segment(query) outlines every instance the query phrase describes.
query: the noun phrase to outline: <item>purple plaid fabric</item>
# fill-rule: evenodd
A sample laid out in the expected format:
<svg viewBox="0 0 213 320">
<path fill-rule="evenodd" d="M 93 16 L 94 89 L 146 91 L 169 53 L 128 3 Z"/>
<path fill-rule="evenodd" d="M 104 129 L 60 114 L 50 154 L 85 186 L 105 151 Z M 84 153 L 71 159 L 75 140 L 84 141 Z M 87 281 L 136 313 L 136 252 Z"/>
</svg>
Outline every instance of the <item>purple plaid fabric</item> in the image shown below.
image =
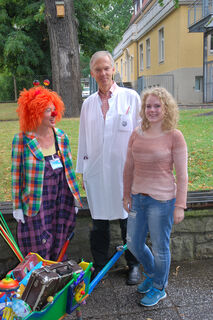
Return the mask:
<svg viewBox="0 0 213 320">
<path fill-rule="evenodd" d="M 19 223 L 17 233 L 19 245 L 21 252 L 25 256 L 30 252 L 34 252 L 39 254 L 45 259 L 56 261 L 63 245 L 74 228 L 76 221 L 76 217 L 74 205 L 74 198 L 68 186 L 64 171 L 64 168 L 60 168 L 53 170 L 49 161 L 52 157 L 45 157 L 45 168 L 43 189 L 41 206 L 37 215 L 31 217 L 25 216 L 25 224 Z M 56 154 L 54 157 L 58 157 Z"/>
</svg>

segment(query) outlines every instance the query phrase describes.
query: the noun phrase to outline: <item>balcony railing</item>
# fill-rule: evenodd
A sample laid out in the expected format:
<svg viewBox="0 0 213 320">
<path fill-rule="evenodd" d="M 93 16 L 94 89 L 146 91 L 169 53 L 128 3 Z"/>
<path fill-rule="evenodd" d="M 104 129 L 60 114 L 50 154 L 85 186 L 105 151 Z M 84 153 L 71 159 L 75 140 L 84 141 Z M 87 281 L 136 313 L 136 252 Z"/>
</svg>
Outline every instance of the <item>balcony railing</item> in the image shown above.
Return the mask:
<svg viewBox="0 0 213 320">
<path fill-rule="evenodd" d="M 189 28 L 207 18 L 211 15 L 213 14 L 213 0 L 196 0 L 189 6 L 188 13 L 188 26 Z"/>
</svg>

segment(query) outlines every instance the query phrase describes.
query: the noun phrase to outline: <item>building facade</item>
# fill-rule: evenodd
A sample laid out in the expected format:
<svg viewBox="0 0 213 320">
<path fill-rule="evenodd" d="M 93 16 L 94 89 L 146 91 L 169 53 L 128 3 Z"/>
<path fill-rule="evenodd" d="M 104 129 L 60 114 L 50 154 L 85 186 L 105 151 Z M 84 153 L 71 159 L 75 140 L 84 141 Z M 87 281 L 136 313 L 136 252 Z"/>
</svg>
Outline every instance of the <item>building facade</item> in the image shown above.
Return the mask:
<svg viewBox="0 0 213 320">
<path fill-rule="evenodd" d="M 132 87 L 140 93 L 144 88 L 152 86 L 164 86 L 173 94 L 178 103 L 183 105 L 198 104 L 203 102 L 203 32 L 189 32 L 188 26 L 189 22 L 188 15 L 190 5 L 193 1 L 179 0 L 179 8 L 175 8 L 173 0 L 164 0 L 162 7 L 157 0 L 134 0 L 134 11 L 128 28 L 124 34 L 122 40 L 114 50 L 113 54 L 115 61 L 115 66 L 116 74 L 119 74 L 123 83 L 131 83 Z M 211 34 L 209 34 L 207 43 L 208 47 L 208 55 L 207 60 L 212 62 L 213 58 L 212 44 L 213 45 Z"/>
</svg>

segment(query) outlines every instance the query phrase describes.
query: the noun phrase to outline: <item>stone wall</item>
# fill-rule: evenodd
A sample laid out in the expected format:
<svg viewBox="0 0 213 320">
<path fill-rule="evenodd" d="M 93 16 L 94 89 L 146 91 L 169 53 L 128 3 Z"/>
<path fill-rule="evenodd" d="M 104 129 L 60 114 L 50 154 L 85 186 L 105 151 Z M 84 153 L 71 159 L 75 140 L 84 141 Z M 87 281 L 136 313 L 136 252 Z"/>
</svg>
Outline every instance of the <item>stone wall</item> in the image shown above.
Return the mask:
<svg viewBox="0 0 213 320">
<path fill-rule="evenodd" d="M 187 215 L 185 219 L 181 224 L 173 226 L 173 231 L 171 237 L 171 244 L 172 260 L 177 261 L 201 259 L 213 258 L 213 210 L 211 215 L 199 215 L 191 217 Z M 68 250 L 68 256 L 78 262 L 82 259 L 86 261 L 92 261 L 89 244 L 89 233 L 91 225 L 91 221 L 89 211 L 87 210 L 78 212 L 77 224 L 75 230 L 75 235 L 70 244 Z M 18 260 L 13 252 L 1 236 L 0 239 L 0 279 L 4 276 L 6 272 L 10 270 L 18 264 Z M 116 246 L 121 245 L 121 239 L 118 221 L 113 221 L 111 224 L 111 238 L 112 238 L 110 250 L 110 255 L 112 255 L 115 251 Z M 16 229 L 17 225 L 11 214 L 6 214 L 5 217 L 11 231 L 16 239 Z M 125 267 L 125 260 L 123 255 L 121 257 L 114 267 L 117 268 Z"/>
<path fill-rule="evenodd" d="M 190 217 L 186 217 L 183 222 L 177 225 L 174 225 L 173 230 L 171 237 L 171 243 L 172 261 L 191 260 L 213 258 L 213 210 L 212 215 L 202 216 L 201 215 L 197 216 Z"/>
</svg>

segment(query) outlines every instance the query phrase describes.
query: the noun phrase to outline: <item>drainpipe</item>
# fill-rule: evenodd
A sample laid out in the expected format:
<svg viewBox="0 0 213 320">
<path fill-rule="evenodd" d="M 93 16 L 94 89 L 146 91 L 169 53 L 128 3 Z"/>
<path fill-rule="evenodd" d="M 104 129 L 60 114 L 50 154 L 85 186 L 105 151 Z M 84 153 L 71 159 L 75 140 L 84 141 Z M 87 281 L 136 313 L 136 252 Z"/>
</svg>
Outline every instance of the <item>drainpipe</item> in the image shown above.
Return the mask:
<svg viewBox="0 0 213 320">
<path fill-rule="evenodd" d="M 206 103 L 207 101 L 207 38 L 208 34 L 209 33 L 205 32 L 202 34 L 204 35 L 203 40 L 204 41 L 203 46 L 203 102 Z"/>
</svg>

